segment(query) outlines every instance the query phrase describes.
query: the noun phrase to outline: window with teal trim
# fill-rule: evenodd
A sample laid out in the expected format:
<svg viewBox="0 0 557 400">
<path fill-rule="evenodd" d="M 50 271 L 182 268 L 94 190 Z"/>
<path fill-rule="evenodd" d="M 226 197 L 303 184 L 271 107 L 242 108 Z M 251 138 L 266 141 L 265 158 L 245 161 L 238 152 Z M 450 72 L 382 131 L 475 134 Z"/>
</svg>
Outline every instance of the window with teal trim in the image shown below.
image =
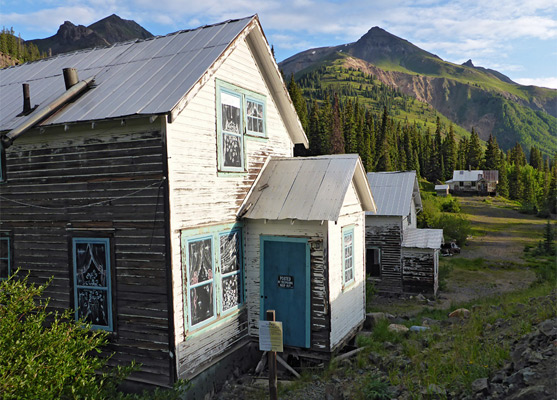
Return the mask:
<svg viewBox="0 0 557 400">
<path fill-rule="evenodd" d="M 243 303 L 243 267 L 241 247 L 242 233 L 241 227 L 224 231 L 220 228 L 206 234 L 182 239 L 182 248 L 185 253 L 183 257 L 186 277 L 186 301 L 188 314 L 187 323 L 189 328 L 197 329 L 213 322 L 218 318 L 239 308 Z"/>
<path fill-rule="evenodd" d="M 348 284 L 354 280 L 354 228 L 343 228 L 343 283 L 344 285 Z"/>
<path fill-rule="evenodd" d="M 112 298 L 111 275 L 111 250 L 109 238 L 72 238 L 74 298 L 75 318 L 91 323 L 93 329 L 102 329 L 113 332 Z"/>
<path fill-rule="evenodd" d="M 218 170 L 224 172 L 244 172 L 246 167 L 244 135 L 266 138 L 266 102 L 264 96 L 222 81 L 216 80 L 217 98 L 217 132 L 218 154 Z"/>
<path fill-rule="evenodd" d="M 12 242 L 11 237 L 9 232 L 0 232 L 0 280 L 5 280 L 11 275 L 12 271 Z"/>
</svg>

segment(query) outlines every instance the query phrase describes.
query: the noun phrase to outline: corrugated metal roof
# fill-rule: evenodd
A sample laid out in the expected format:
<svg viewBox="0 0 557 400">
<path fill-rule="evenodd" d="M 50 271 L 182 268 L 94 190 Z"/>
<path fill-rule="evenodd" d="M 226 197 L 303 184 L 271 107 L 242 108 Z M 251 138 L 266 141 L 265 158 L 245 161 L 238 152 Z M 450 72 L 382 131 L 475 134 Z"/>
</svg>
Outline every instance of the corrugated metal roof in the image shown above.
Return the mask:
<svg viewBox="0 0 557 400">
<path fill-rule="evenodd" d="M 476 182 L 480 178 L 484 171 L 480 170 L 456 170 L 454 171 L 453 172 L 453 178 L 452 180 L 456 182 L 463 181 L 472 181 Z"/>
<path fill-rule="evenodd" d="M 300 158 L 271 158 L 263 169 L 241 208 L 239 214 L 242 218 L 275 220 L 288 219 L 311 220 L 320 221 L 324 220 L 337 221 L 350 183 L 354 180 L 360 201 L 364 210 L 374 210 L 373 200 L 367 184 L 359 156 L 352 154 Z M 361 179 L 356 179 L 356 174 L 362 174 Z M 363 184 L 367 187 L 357 187 Z"/>
<path fill-rule="evenodd" d="M 92 49 L 63 54 L 54 57 L 0 70 L 0 131 L 11 130 L 29 117 L 16 117 L 22 110 L 22 101 L 14 101 L 22 98 L 22 83 L 30 83 L 31 105 L 45 106 L 65 92 L 62 70 L 69 67 L 77 69 L 81 80 L 95 76 L 95 86 L 74 102 L 69 104 L 41 125 L 57 124 L 141 115 L 161 114 L 170 112 L 242 31 L 257 17 L 253 16 L 191 30 L 183 31 L 156 38 L 117 44 L 107 48 Z"/>
<path fill-rule="evenodd" d="M 443 229 L 407 229 L 403 235 L 402 247 L 411 248 L 419 248 L 440 249 L 441 245 L 443 242 Z"/>
<path fill-rule="evenodd" d="M 419 193 L 419 188 L 415 171 L 410 171 L 406 172 L 371 172 L 366 174 L 377 206 L 377 211 L 376 215 L 395 216 L 407 216 L 410 212 L 411 202 L 414 196 L 418 208 L 421 208 L 421 199 Z"/>
<path fill-rule="evenodd" d="M 445 184 L 443 185 L 435 185 L 434 190 L 445 190 L 449 189 L 449 185 Z"/>
</svg>

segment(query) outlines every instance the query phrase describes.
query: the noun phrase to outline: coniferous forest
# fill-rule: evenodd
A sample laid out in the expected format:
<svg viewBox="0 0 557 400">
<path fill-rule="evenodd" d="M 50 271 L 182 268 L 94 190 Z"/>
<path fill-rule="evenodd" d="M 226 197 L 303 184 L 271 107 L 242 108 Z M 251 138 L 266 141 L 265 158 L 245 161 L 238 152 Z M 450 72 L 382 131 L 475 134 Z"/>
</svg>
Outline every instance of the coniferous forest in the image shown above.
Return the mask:
<svg viewBox="0 0 557 400">
<path fill-rule="evenodd" d="M 539 148 L 533 146 L 525 151 L 519 143 L 505 152 L 499 146 L 494 136 L 490 135 L 487 143 L 481 140 L 473 127 L 469 134 L 424 104 L 409 96 L 405 95 L 358 70 L 326 66 L 322 66 L 295 79 L 291 76 L 288 83 L 288 90 L 310 143 L 309 150 L 301 152 L 306 156 L 326 154 L 359 153 L 367 171 L 394 171 L 415 170 L 421 178 L 433 183 L 443 182 L 452 178 L 453 170 L 466 169 L 499 170 L 498 195 L 520 202 L 523 211 L 546 217 L 557 212 L 557 155 L 544 158 Z M 336 79 L 327 79 L 333 73 Z"/>
<path fill-rule="evenodd" d="M 15 32 L 13 28 L 7 29 L 4 26 L 0 32 L 0 52 L 8 55 L 16 59 L 20 62 L 32 61 L 46 57 L 46 54 L 40 52 L 37 46 L 32 43 L 24 43 L 20 36 L 16 36 Z"/>
</svg>

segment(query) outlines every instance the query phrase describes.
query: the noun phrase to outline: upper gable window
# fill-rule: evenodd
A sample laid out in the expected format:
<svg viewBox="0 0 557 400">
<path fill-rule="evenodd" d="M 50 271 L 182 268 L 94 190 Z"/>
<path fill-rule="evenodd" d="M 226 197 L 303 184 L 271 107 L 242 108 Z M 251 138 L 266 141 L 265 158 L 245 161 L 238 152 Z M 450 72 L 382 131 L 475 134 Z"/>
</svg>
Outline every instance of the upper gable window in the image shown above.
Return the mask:
<svg viewBox="0 0 557 400">
<path fill-rule="evenodd" d="M 218 170 L 224 172 L 242 172 L 246 171 L 244 136 L 266 137 L 266 125 L 265 121 L 266 107 L 265 97 L 261 95 L 221 81 L 217 79 L 217 130 L 218 152 Z"/>
</svg>

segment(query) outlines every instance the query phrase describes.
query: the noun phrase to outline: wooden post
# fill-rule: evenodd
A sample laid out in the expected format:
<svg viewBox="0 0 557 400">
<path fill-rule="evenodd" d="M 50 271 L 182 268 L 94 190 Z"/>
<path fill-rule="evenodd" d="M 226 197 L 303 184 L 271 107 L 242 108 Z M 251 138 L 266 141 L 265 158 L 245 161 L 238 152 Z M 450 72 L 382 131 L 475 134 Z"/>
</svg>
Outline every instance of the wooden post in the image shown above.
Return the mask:
<svg viewBox="0 0 557 400">
<path fill-rule="evenodd" d="M 277 379 L 277 360 L 275 351 L 268 351 L 268 358 L 269 380 L 269 392 L 271 400 L 278 400 Z M 267 321 L 275 321 L 275 310 L 266 310 L 266 317 Z"/>
</svg>

